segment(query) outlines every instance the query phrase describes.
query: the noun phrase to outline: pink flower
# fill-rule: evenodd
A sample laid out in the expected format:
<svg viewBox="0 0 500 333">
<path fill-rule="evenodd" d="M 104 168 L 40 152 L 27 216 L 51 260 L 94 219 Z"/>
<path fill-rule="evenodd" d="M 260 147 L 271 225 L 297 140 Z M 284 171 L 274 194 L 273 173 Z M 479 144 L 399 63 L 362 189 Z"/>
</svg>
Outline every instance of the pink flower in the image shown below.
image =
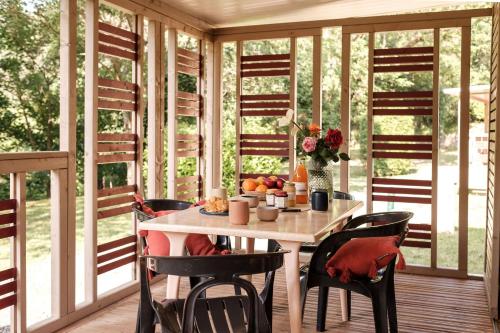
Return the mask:
<svg viewBox="0 0 500 333">
<path fill-rule="evenodd" d="M 308 153 L 312 152 L 316 149 L 317 139 L 313 137 L 305 137 L 303 141 L 302 146 L 303 150 Z"/>
</svg>

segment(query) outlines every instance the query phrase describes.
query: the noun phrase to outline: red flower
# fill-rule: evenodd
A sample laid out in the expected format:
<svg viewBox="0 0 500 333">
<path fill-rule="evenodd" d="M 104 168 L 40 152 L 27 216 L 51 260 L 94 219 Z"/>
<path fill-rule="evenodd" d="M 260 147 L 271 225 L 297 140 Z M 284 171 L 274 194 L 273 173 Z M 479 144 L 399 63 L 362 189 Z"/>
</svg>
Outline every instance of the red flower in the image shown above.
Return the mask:
<svg viewBox="0 0 500 333">
<path fill-rule="evenodd" d="M 333 129 L 328 129 L 328 131 L 325 137 L 325 143 L 332 149 L 338 149 L 343 142 L 343 138 L 340 130 L 339 129 L 331 130 Z"/>
</svg>

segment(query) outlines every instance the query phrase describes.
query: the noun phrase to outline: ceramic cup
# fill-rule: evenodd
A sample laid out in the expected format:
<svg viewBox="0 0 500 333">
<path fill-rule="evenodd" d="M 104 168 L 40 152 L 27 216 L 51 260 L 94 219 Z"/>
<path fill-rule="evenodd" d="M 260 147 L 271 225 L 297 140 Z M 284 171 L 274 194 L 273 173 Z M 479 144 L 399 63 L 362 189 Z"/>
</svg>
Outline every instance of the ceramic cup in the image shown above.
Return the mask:
<svg viewBox="0 0 500 333">
<path fill-rule="evenodd" d="M 249 202 L 242 200 L 229 200 L 229 223 L 237 225 L 244 225 L 248 224 L 249 220 Z"/>
<path fill-rule="evenodd" d="M 259 204 L 259 197 L 255 195 L 240 195 L 238 199 L 240 200 L 247 201 L 248 201 L 250 209 L 258 206 Z"/>
<path fill-rule="evenodd" d="M 279 213 L 279 209 L 276 207 L 262 206 L 257 208 L 256 212 L 259 219 L 259 220 L 266 221 L 270 221 L 268 222 L 275 221 L 278 217 Z"/>
<path fill-rule="evenodd" d="M 328 209 L 328 192 L 323 190 L 317 190 L 312 192 L 311 197 L 311 206 L 312 210 L 319 211 L 327 211 Z"/>
</svg>

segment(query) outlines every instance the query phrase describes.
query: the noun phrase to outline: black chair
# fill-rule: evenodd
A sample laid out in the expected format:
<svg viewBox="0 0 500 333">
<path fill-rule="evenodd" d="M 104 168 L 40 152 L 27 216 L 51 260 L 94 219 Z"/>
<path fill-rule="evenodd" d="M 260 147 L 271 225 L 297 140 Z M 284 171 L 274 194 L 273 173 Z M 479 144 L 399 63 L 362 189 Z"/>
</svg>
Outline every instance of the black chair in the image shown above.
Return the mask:
<svg viewBox="0 0 500 333">
<path fill-rule="evenodd" d="M 318 245 L 317 243 L 312 242 L 310 243 L 303 243 L 300 248 L 298 252 L 309 253 L 313 253 L 316 249 Z M 339 191 L 334 191 L 333 195 L 333 199 L 344 200 L 354 200 L 354 196 L 348 193 Z M 353 218 L 349 216 L 348 221 L 349 221 Z"/>
<path fill-rule="evenodd" d="M 305 305 L 305 301 L 308 290 L 314 287 L 318 287 L 317 331 L 324 331 L 327 308 L 329 287 L 341 288 L 348 291 L 348 305 L 350 314 L 350 291 L 355 292 L 371 298 L 376 331 L 378 333 L 387 332 L 388 326 L 387 319 L 389 315 L 390 332 L 397 332 L 397 315 L 395 298 L 394 281 L 395 258 L 383 269 L 379 271 L 379 276 L 373 280 L 367 277 L 355 277 L 348 283 L 342 283 L 338 277 L 331 278 L 326 271 L 325 265 L 343 244 L 354 238 L 390 236 L 400 235 L 399 245 L 403 242 L 408 230 L 408 222 L 414 214 L 410 212 L 388 212 L 384 213 L 369 214 L 357 217 L 348 222 L 342 231 L 330 235 L 319 244 L 311 259 L 310 264 L 301 268 L 301 287 L 303 306 Z M 374 225 L 364 228 L 356 228 L 364 224 Z"/>
<path fill-rule="evenodd" d="M 191 333 L 196 332 L 212 332 L 212 322 L 216 332 L 229 332 L 229 326 L 233 332 L 271 332 L 272 306 L 272 294 L 275 270 L 283 266 L 283 255 L 285 251 L 269 253 L 234 255 L 165 257 L 144 256 L 140 258 L 141 291 L 136 333 L 154 333 L 156 324 L 161 324 L 162 333 L 171 332 Z M 159 274 L 169 274 L 179 276 L 195 276 L 205 280 L 191 289 L 186 299 L 157 301 L 152 298 L 148 277 L 148 269 Z M 212 287 L 220 285 L 230 285 L 237 286 L 246 291 L 246 295 L 240 295 L 212 298 L 199 298 L 200 294 Z M 238 277 L 242 275 L 266 273 L 265 285 L 260 295 L 250 281 Z"/>
</svg>

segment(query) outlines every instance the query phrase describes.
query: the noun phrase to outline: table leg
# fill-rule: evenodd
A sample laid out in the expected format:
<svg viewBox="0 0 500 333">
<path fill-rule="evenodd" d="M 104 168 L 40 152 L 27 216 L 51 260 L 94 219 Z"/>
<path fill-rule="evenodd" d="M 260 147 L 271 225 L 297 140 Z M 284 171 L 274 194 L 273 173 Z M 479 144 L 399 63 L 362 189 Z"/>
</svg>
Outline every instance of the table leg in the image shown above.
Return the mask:
<svg viewBox="0 0 500 333">
<path fill-rule="evenodd" d="M 255 243 L 255 239 L 253 238 L 246 238 L 246 253 L 248 254 L 252 254 L 254 253 Z M 244 278 L 250 282 L 252 282 L 252 275 L 245 275 Z"/>
<path fill-rule="evenodd" d="M 169 239 L 170 245 L 170 256 L 180 256 L 184 255 L 185 243 L 186 239 L 188 235 L 187 233 L 165 233 Z M 179 295 L 179 290 L 180 278 L 179 276 L 169 275 L 167 279 L 167 292 L 166 299 L 178 299 Z"/>
<path fill-rule="evenodd" d="M 345 289 L 339 288 L 340 296 L 341 313 L 342 321 L 344 322 L 348 321 L 348 313 L 347 296 L 347 292 Z"/>
<path fill-rule="evenodd" d="M 288 301 L 290 321 L 290 332 L 295 333 L 302 332 L 302 309 L 300 293 L 299 261 L 299 251 L 301 244 L 300 242 L 286 241 L 279 241 L 283 249 L 291 251 L 291 252 L 284 255 Z"/>
</svg>

